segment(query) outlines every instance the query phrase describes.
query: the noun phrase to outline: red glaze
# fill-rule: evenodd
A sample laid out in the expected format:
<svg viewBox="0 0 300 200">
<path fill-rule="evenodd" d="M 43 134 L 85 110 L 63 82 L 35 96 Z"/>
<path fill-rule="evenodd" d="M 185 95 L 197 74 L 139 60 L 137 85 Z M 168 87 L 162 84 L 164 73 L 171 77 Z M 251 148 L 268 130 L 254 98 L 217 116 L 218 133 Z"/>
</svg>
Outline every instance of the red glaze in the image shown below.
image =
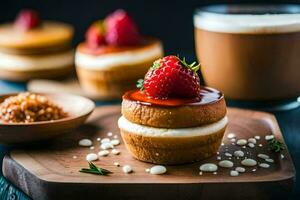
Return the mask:
<svg viewBox="0 0 300 200">
<path fill-rule="evenodd" d="M 96 55 L 101 55 L 113 53 L 117 53 L 127 51 L 140 50 L 144 49 L 146 50 L 153 45 L 154 45 L 160 41 L 157 40 L 152 38 L 146 37 L 148 38 L 143 38 L 143 39 L 140 44 L 136 45 L 126 46 L 118 46 L 104 45 L 100 46 L 97 48 L 90 48 L 87 42 L 82 43 L 78 46 L 77 50 L 82 53 L 93 55 L 98 56 Z"/>
<path fill-rule="evenodd" d="M 181 98 L 176 98 L 160 99 L 156 99 L 150 98 L 142 91 L 138 90 L 134 90 L 127 92 L 123 95 L 123 99 L 127 99 L 129 100 L 136 101 L 141 104 L 150 106 L 152 105 L 173 107 L 187 105 L 204 105 L 208 104 L 213 103 L 223 98 L 223 94 L 219 91 L 215 89 L 207 87 L 201 87 L 199 97 L 195 98 L 185 98 L 187 99 Z"/>
</svg>

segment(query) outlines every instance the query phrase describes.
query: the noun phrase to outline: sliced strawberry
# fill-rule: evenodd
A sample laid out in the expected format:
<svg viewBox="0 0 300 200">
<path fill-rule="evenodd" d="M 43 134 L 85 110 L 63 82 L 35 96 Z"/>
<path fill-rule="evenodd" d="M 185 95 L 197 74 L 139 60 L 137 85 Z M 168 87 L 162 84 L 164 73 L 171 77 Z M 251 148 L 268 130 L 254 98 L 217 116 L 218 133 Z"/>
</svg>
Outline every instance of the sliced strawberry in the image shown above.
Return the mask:
<svg viewBox="0 0 300 200">
<path fill-rule="evenodd" d="M 186 63 L 185 59 L 182 60 L 175 56 L 167 56 L 163 58 L 155 61 L 153 65 L 145 76 L 144 81 L 139 81 L 138 86 L 143 88 L 144 92 L 151 98 L 161 99 L 165 99 L 169 97 L 189 98 L 198 97 L 200 90 L 200 80 L 197 72 L 199 69 L 199 65 L 196 65 L 196 62 L 189 64 Z"/>
<path fill-rule="evenodd" d="M 95 22 L 94 22 L 88 29 L 85 36 L 86 38 L 87 43 L 90 48 L 98 48 L 100 46 L 105 44 L 105 38 L 104 34 L 105 30 L 103 24 L 104 23 L 100 20 Z"/>
<path fill-rule="evenodd" d="M 27 31 L 37 27 L 40 25 L 40 19 L 38 14 L 35 10 L 31 10 L 27 9 L 19 12 L 15 21 L 15 26 L 24 31 Z"/>
<path fill-rule="evenodd" d="M 135 23 L 132 19 L 127 13 L 126 11 L 120 9 L 111 14 L 105 18 L 104 22 L 106 26 L 106 42 L 111 45 L 118 46 L 134 45 L 139 44 L 140 40 L 141 42 L 141 37 L 137 27 Z"/>
</svg>

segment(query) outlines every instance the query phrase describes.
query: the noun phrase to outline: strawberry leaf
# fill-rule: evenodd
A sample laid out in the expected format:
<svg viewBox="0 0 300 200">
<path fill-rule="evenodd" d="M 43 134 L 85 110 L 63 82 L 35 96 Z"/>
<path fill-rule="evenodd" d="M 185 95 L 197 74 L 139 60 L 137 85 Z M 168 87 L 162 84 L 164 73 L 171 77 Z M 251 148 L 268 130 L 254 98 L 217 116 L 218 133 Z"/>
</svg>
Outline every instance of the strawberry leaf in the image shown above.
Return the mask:
<svg viewBox="0 0 300 200">
<path fill-rule="evenodd" d="M 139 79 L 138 81 L 137 79 L 136 87 L 143 91 L 144 89 L 144 79 Z"/>
<path fill-rule="evenodd" d="M 160 63 L 161 59 L 159 59 L 153 62 L 153 67 L 152 65 L 151 69 L 156 69 L 160 67 Z"/>
</svg>

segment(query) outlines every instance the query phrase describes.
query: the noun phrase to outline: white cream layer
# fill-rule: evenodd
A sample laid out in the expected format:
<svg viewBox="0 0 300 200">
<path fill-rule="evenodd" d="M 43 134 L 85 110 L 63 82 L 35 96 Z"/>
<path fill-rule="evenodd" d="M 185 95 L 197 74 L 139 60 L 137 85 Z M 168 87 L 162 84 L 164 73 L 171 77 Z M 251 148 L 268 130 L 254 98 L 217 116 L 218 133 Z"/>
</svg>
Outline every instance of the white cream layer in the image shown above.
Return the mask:
<svg viewBox="0 0 300 200">
<path fill-rule="evenodd" d="M 12 71 L 30 71 L 47 69 L 51 69 L 62 68 L 73 65 L 74 61 L 74 53 L 71 49 L 71 51 L 64 52 L 56 54 L 42 55 L 37 56 L 9 54 L 0 52 L 0 69 L 4 69 Z"/>
<path fill-rule="evenodd" d="M 260 33 L 278 33 L 295 32 L 300 31 L 300 14 L 273 14 L 257 15 L 241 14 L 237 15 L 231 14 L 221 14 L 205 13 L 201 13 L 194 16 L 194 26 L 198 28 L 210 31 L 218 32 L 233 33 L 253 33 L 251 34 Z"/>
<path fill-rule="evenodd" d="M 130 50 L 116 53 L 112 53 L 100 55 L 93 55 L 81 53 L 77 51 L 75 55 L 75 61 L 76 67 L 92 69 L 96 70 L 98 69 L 102 70 L 104 69 L 108 69 L 122 65 L 133 65 L 145 62 L 146 61 L 151 61 L 151 59 L 153 59 L 164 56 L 163 55 L 163 48 L 161 44 L 157 43 L 148 48 L 146 49 L 148 50 L 143 49 L 139 50 Z"/>
<path fill-rule="evenodd" d="M 200 127 L 184 128 L 173 129 L 159 128 L 151 127 L 137 124 L 129 121 L 123 116 L 119 118 L 118 123 L 119 128 L 129 132 L 134 133 L 140 135 L 148 136 L 163 137 L 188 137 L 195 136 L 208 135 L 216 132 L 220 130 L 226 126 L 228 122 L 228 118 L 226 116 L 220 120 L 214 123 L 206 125 Z"/>
</svg>

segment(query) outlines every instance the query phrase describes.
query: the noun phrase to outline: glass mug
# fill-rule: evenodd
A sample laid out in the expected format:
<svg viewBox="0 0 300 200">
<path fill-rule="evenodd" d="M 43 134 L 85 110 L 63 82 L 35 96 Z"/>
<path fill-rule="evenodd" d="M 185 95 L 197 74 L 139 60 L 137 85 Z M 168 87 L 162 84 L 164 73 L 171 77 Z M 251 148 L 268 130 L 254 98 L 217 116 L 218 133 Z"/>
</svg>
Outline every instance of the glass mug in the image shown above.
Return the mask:
<svg viewBox="0 0 300 200">
<path fill-rule="evenodd" d="M 267 100 L 278 100 L 296 97 L 300 94 L 300 5 L 216 5 L 200 8 L 194 13 L 195 43 L 197 56 L 202 66 L 201 70 L 205 81 L 206 85 L 214 87 L 222 91 L 226 97 L 236 100 L 256 100 L 260 101 Z"/>
</svg>

